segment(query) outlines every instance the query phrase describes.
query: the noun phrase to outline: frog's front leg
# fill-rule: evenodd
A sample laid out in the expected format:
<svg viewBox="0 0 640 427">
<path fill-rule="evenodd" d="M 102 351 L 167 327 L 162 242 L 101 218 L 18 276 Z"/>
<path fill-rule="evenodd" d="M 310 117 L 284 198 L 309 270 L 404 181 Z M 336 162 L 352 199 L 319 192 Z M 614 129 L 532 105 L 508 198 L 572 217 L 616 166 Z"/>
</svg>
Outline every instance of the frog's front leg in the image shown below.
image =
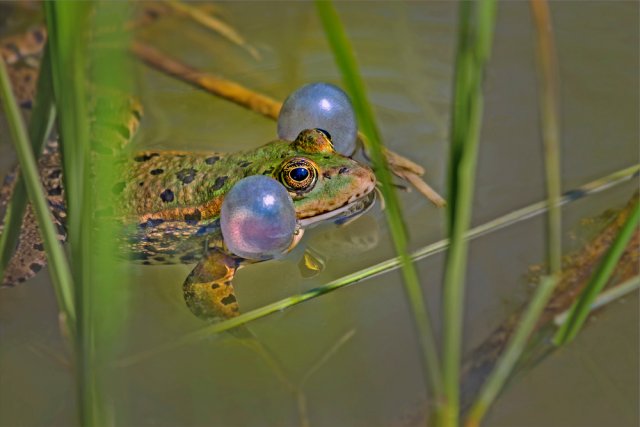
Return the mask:
<svg viewBox="0 0 640 427">
<path fill-rule="evenodd" d="M 239 265 L 239 260 L 217 250 L 213 250 L 206 254 L 191 272 L 184 283 L 183 290 L 185 301 L 190 310 L 198 317 L 204 320 L 222 320 L 234 317 L 239 314 L 239 307 L 235 295 L 232 280 Z"/>
</svg>

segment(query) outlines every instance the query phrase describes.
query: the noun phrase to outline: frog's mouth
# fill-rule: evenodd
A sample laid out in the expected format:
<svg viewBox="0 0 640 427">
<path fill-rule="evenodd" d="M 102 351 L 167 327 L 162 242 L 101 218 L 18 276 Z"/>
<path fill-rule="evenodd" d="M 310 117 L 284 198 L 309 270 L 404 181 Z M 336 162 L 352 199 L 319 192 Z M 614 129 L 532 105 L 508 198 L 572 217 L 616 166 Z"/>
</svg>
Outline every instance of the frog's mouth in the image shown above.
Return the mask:
<svg viewBox="0 0 640 427">
<path fill-rule="evenodd" d="M 338 223 L 342 223 L 361 215 L 370 209 L 374 204 L 376 197 L 376 191 L 370 191 L 369 193 L 355 200 L 350 202 L 339 208 L 309 217 L 300 219 L 299 223 L 302 228 L 306 228 L 328 220 Z"/>
</svg>

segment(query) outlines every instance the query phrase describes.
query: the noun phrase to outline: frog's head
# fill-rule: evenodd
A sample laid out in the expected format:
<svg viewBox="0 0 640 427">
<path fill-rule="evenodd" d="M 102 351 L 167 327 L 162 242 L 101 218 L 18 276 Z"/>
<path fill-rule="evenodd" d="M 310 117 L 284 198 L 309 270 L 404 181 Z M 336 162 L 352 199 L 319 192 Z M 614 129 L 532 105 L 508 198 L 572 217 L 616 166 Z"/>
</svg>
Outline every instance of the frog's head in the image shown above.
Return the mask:
<svg viewBox="0 0 640 427">
<path fill-rule="evenodd" d="M 301 132 L 294 142 L 290 143 L 286 154 L 274 173 L 274 177 L 282 183 L 292 197 L 298 218 L 304 226 L 324 220 L 354 215 L 370 206 L 374 201 L 376 181 L 373 171 L 368 167 L 348 157 L 341 155 L 334 150 L 329 133 L 320 129 L 309 129 Z"/>
</svg>

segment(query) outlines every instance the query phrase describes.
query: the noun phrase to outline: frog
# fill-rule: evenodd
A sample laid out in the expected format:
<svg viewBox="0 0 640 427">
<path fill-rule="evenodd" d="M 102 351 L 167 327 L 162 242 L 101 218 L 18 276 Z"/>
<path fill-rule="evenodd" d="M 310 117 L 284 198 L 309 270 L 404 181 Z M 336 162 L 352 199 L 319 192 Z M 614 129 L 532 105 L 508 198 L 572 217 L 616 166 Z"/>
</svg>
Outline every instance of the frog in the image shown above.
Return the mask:
<svg viewBox="0 0 640 427">
<path fill-rule="evenodd" d="M 234 291 L 233 279 L 239 268 L 264 260 L 247 259 L 231 253 L 225 244 L 220 225 L 220 213 L 225 197 L 239 180 L 254 175 L 264 175 L 278 181 L 291 196 L 298 224 L 290 245 L 282 255 L 298 245 L 306 229 L 327 221 L 342 222 L 358 217 L 373 205 L 375 198 L 376 178 L 370 167 L 335 151 L 329 131 L 321 129 L 305 129 L 293 141 L 275 140 L 254 149 L 233 153 L 205 151 L 147 150 L 134 152 L 120 161 L 121 179 L 112 186 L 118 202 L 108 211 L 100 214 L 118 222 L 122 232 L 119 237 L 120 253 L 129 261 L 145 265 L 187 264 L 195 265 L 183 283 L 183 294 L 187 306 L 197 317 L 209 321 L 218 321 L 238 316 L 240 307 Z M 28 205 L 24 218 L 17 249 L 6 270 L 2 285 L 10 286 L 33 277 L 47 262 L 32 208 Z M 66 241 L 66 215 L 63 179 L 57 138 L 49 140 L 39 161 L 42 182 L 60 241 Z M 5 58 L 11 65 L 20 61 L 36 66 L 9 68 L 18 100 L 27 116 L 30 111 L 38 62 L 31 60 L 31 52 L 21 53 L 13 42 Z M 139 103 L 125 102 L 128 119 L 112 126 L 124 145 L 134 137 L 143 115 Z M 16 171 L 6 176 L 0 191 L 0 206 L 9 201 Z M 42 42 L 41 34 L 31 32 L 28 41 Z"/>
<path fill-rule="evenodd" d="M 294 141 L 275 140 L 255 149 L 228 154 L 214 152 L 166 151 L 141 151 L 125 163 L 123 180 L 113 185 L 123 203 L 119 213 L 126 231 L 121 247 L 130 253 L 133 261 L 146 265 L 162 264 L 197 263 L 182 285 L 186 304 L 196 316 L 209 320 L 231 318 L 240 312 L 232 281 L 238 268 L 263 260 L 245 259 L 229 251 L 220 229 L 220 211 L 226 195 L 239 180 L 254 175 L 264 175 L 277 180 L 291 196 L 299 226 L 286 253 L 299 243 L 306 229 L 327 221 L 341 222 L 359 216 L 375 202 L 376 177 L 371 168 L 334 150 L 329 132 L 321 129 L 307 129 L 302 131 Z"/>
</svg>

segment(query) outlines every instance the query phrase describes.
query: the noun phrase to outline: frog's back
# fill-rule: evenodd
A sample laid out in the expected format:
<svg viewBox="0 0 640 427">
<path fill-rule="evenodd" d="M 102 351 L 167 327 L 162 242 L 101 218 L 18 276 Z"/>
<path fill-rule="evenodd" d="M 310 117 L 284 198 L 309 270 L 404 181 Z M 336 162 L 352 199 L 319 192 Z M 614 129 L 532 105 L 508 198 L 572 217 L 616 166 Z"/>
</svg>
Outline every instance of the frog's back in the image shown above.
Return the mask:
<svg viewBox="0 0 640 427">
<path fill-rule="evenodd" d="M 196 263 L 207 250 L 223 247 L 219 224 L 219 213 L 225 194 L 237 180 L 257 172 L 271 174 L 274 168 L 262 168 L 257 161 L 251 161 L 251 152 L 227 155 L 213 152 L 161 151 L 145 151 L 137 154 L 122 167 L 125 172 L 123 181 L 115 185 L 114 191 L 120 194 L 122 204 L 119 214 L 125 228 L 123 239 L 123 253 L 128 253 L 133 260 L 145 264 Z"/>
</svg>

